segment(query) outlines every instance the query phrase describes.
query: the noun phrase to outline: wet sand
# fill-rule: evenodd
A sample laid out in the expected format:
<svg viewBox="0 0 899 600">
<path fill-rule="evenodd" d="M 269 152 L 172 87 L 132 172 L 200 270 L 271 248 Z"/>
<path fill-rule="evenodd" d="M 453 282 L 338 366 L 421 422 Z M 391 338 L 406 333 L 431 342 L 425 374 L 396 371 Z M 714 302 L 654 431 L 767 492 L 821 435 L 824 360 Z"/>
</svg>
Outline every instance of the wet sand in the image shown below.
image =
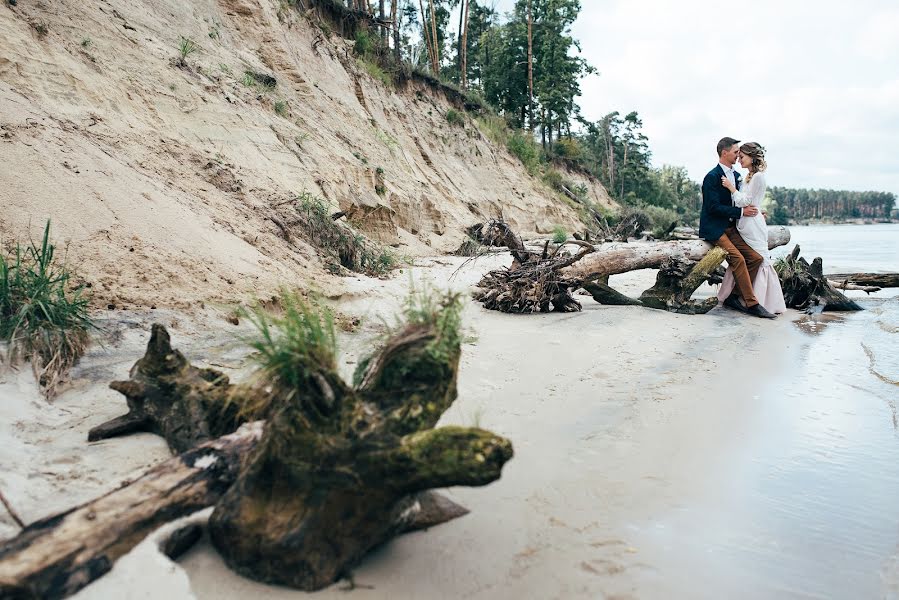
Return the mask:
<svg viewBox="0 0 899 600">
<path fill-rule="evenodd" d="M 707 316 L 691 317 L 638 308 L 598 306 L 586 297 L 582 314 L 515 316 L 485 311 L 472 302 L 464 320 L 478 339 L 464 347 L 458 399 L 441 423 L 482 426 L 512 439 L 516 454 L 499 481 L 484 488 L 453 488 L 447 493 L 473 511 L 470 515 L 429 531 L 402 536 L 374 553 L 354 571 L 354 598 L 869 598 L 899 596 L 899 507 L 899 443 L 895 422 L 895 386 L 874 375 L 861 343 L 895 340 L 895 298 L 881 301 L 889 310 L 870 310 L 832 323 L 791 313 L 770 323 L 718 308 Z M 186 598 L 183 574 L 173 565 L 149 559 L 151 548 L 85 591 L 78 598 Z M 229 572 L 209 545 L 200 543 L 181 562 L 196 598 L 300 598 L 301 592 L 254 583 Z M 349 280 L 353 289 L 338 302 L 344 312 L 369 314 L 357 339 L 344 338 L 346 372 L 353 369 L 358 339 L 372 336 L 379 318 L 393 313 L 409 280 L 402 275 L 389 281 Z M 461 261 L 440 258 L 414 275 L 442 280 Z M 627 292 L 642 289 L 651 272 L 615 277 L 612 284 Z M 481 262 L 461 273 L 452 284 L 464 290 L 489 263 Z M 899 379 L 894 354 L 874 358 L 880 374 Z M 314 595 L 321 598 L 346 597 L 338 584 Z M 131 438 L 112 442 L 124 452 L 136 442 Z"/>
</svg>

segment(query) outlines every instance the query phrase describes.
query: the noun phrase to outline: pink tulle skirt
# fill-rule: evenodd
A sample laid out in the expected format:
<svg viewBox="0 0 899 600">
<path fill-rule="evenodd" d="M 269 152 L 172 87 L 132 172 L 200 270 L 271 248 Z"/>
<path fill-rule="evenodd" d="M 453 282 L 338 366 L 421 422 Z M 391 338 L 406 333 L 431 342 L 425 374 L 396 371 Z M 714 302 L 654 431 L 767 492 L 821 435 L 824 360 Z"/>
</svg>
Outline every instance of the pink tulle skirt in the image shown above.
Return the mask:
<svg viewBox="0 0 899 600">
<path fill-rule="evenodd" d="M 787 311 L 782 290 L 777 274 L 770 262 L 766 260 L 760 268 L 753 283 L 754 293 L 760 304 L 771 313 L 779 314 Z M 717 295 L 719 302 L 723 302 L 732 292 L 735 286 L 735 282 L 732 270 L 729 265 Z"/>
</svg>

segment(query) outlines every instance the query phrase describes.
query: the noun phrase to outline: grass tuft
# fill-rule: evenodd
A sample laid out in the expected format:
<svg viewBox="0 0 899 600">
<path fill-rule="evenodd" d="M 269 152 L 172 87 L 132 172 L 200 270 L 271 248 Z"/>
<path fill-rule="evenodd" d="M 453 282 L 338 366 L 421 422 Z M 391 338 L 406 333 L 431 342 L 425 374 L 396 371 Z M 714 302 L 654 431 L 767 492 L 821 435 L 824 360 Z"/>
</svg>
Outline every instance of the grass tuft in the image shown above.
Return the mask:
<svg viewBox="0 0 899 600">
<path fill-rule="evenodd" d="M 427 329 L 433 332 L 434 338 L 425 346 L 425 351 L 435 362 L 444 364 L 450 362 L 459 351 L 462 340 L 462 311 L 464 307 L 461 294 L 454 292 L 446 292 L 438 290 L 431 284 L 427 283 L 418 288 L 413 283 L 403 305 L 402 311 L 395 324 L 389 327 L 384 340 L 401 338 L 410 331 Z M 353 375 L 353 385 L 358 387 L 367 375 L 373 356 L 365 357 L 358 365 Z"/>
<path fill-rule="evenodd" d="M 396 255 L 388 249 L 374 244 L 358 233 L 332 219 L 327 205 L 323 200 L 305 192 L 299 198 L 300 202 L 298 209 L 302 218 L 302 223 L 309 240 L 331 260 L 329 267 L 333 272 L 339 272 L 341 267 L 374 276 L 384 275 L 398 266 L 400 261 Z"/>
<path fill-rule="evenodd" d="M 568 233 L 562 226 L 558 225 L 554 227 L 552 237 L 552 241 L 557 244 L 561 244 L 565 243 L 568 239 Z"/>
<path fill-rule="evenodd" d="M 233 399 L 242 404 L 241 409 L 242 414 L 261 415 L 266 413 L 268 404 L 276 397 L 287 395 L 287 400 L 302 390 L 309 377 L 315 373 L 337 370 L 337 343 L 334 314 L 330 309 L 295 293 L 283 290 L 276 305 L 280 306 L 280 315 L 268 310 L 259 304 L 249 309 L 240 309 L 240 315 L 250 321 L 256 329 L 256 336 L 246 340 L 255 351 L 253 359 L 258 368 L 257 377 L 258 383 L 271 388 L 271 393 L 239 395 Z"/>
<path fill-rule="evenodd" d="M 187 57 L 195 53 L 201 49 L 200 45 L 188 38 L 181 36 L 178 46 L 178 53 L 179 57 L 178 64 L 181 66 L 186 66 L 186 61 Z"/>
<path fill-rule="evenodd" d="M 459 127 L 464 127 L 465 123 L 464 117 L 462 113 L 452 108 L 447 111 L 446 116 L 448 122 L 451 125 Z"/>
<path fill-rule="evenodd" d="M 48 220 L 40 245 L 31 242 L 27 247 L 17 243 L 11 251 L 0 254 L 0 340 L 7 343 L 7 359 L 10 365 L 20 360 L 30 360 L 36 377 L 46 397 L 52 398 L 69 370 L 83 353 L 89 340 L 89 331 L 95 327 L 88 315 L 88 299 L 82 295 L 83 288 L 74 284 L 71 270 L 56 260 L 56 248 L 50 241 L 50 223 Z"/>
</svg>

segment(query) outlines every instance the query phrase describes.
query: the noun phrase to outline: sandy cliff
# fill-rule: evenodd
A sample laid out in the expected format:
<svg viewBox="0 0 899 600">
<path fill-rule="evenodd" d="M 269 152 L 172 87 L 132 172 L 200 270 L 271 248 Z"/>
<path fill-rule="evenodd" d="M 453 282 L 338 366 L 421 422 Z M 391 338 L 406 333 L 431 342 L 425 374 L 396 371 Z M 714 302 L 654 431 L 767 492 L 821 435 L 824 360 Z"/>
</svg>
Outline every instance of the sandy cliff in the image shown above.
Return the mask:
<svg viewBox="0 0 899 600">
<path fill-rule="evenodd" d="M 522 232 L 547 232 L 557 225 L 576 227 L 577 210 L 527 173 L 513 156 L 489 141 L 468 114 L 463 128 L 446 119 L 451 102 L 422 83 L 411 83 L 397 90 L 372 77 L 352 53 L 351 43 L 317 25 L 317 17 L 273 0 L 44 1 L 22 0 L 14 7 L 0 4 L 0 235 L 5 240 L 39 232 L 47 218 L 52 219 L 54 238 L 68 244 L 68 256 L 92 287 L 98 304 L 122 307 L 191 305 L 267 294 L 280 285 L 340 285 L 324 273 L 316 253 L 297 235 L 286 235 L 276 222 L 289 223 L 296 194 L 308 190 L 345 212 L 355 228 L 409 256 L 458 248 L 465 225 L 501 215 Z M 183 36 L 202 46 L 179 66 L 178 45 Z M 591 183 L 589 194 L 597 203 L 611 204 L 602 187 Z M 275 77 L 272 89 L 248 78 L 249 72 Z"/>
</svg>

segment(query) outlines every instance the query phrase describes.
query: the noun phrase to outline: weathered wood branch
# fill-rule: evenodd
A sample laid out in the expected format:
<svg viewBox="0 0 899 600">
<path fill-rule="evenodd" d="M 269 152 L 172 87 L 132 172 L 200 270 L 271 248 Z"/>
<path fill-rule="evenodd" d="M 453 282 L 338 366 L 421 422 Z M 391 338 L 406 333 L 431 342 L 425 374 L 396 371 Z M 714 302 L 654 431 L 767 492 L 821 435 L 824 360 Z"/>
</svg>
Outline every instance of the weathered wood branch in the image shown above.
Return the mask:
<svg viewBox="0 0 899 600">
<path fill-rule="evenodd" d="M 110 383 L 111 388 L 125 395 L 130 412 L 91 429 L 88 435 L 89 442 L 140 431 L 153 432 L 165 438 L 173 452 L 183 452 L 201 443 L 232 432 L 247 418 L 239 414 L 239 406 L 231 397 L 235 392 L 226 375 L 214 369 L 201 369 L 190 364 L 181 352 L 172 348 L 168 332 L 162 325 L 154 324 L 145 355 L 135 363 L 130 372 L 130 380 Z"/>
<path fill-rule="evenodd" d="M 879 292 L 882 288 L 875 286 L 864 286 L 851 283 L 847 280 L 838 281 L 828 278 L 827 283 L 834 288 L 843 291 L 862 291 L 868 294 Z"/>
<path fill-rule="evenodd" d="M 19 535 L 0 546 L 0 598 L 36 598 L 51 600 L 72 594 L 109 570 L 115 560 L 129 550 L 155 528 L 176 518 L 214 504 L 235 479 L 240 458 L 260 439 L 262 424 L 258 422 L 246 425 L 237 432 L 192 449 L 151 469 L 138 479 L 97 499 L 65 512 L 38 521 L 25 528 Z"/>
<path fill-rule="evenodd" d="M 850 274 L 831 274 L 825 275 L 830 281 L 843 282 L 864 287 L 871 286 L 882 288 L 894 288 L 899 287 L 899 273 L 854 273 Z"/>
</svg>

